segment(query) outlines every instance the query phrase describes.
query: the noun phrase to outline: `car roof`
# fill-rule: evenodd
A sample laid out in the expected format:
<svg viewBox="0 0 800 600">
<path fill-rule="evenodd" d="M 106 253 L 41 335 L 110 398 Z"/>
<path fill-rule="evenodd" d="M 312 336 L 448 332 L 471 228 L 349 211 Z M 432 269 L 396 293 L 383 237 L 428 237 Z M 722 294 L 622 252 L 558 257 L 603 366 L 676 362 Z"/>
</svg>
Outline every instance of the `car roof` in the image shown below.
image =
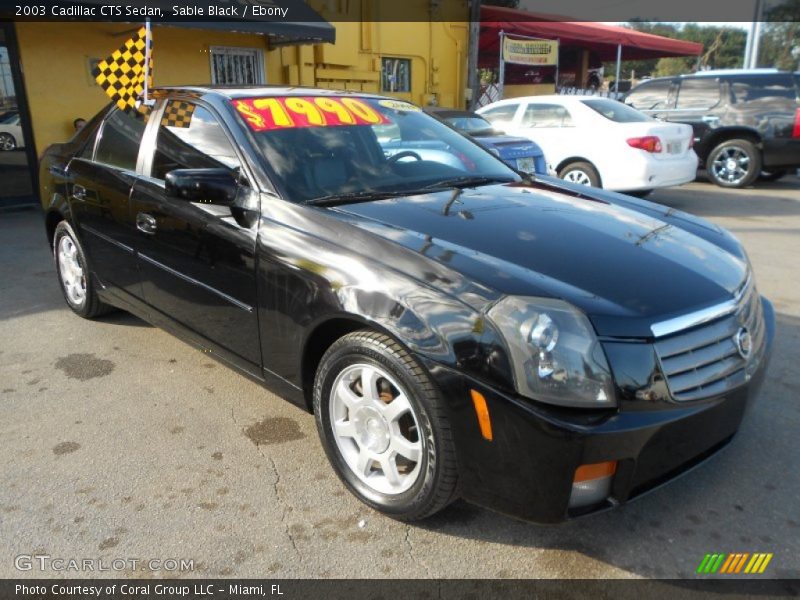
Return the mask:
<svg viewBox="0 0 800 600">
<path fill-rule="evenodd" d="M 566 104 L 576 104 L 588 99 L 605 99 L 601 96 L 589 95 L 571 95 L 550 94 L 546 95 L 526 96 L 504 99 L 486 106 L 490 106 L 524 102 L 554 102 Z"/>
<path fill-rule="evenodd" d="M 778 75 L 782 74 L 791 75 L 792 71 L 785 71 L 773 68 L 759 68 L 757 69 L 716 69 L 678 75 L 654 78 L 642 81 L 633 88 L 637 87 L 646 83 L 687 79 L 693 78 L 712 77 L 741 76 L 757 76 Z"/>
<path fill-rule="evenodd" d="M 209 86 L 166 86 L 153 89 L 153 95 L 157 97 L 181 93 L 193 95 L 210 95 L 230 100 L 242 98 L 263 97 L 277 97 L 290 95 L 295 96 L 299 95 L 306 96 L 335 96 L 348 95 L 364 97 L 385 98 L 389 97 L 357 91 L 314 88 L 315 87 L 273 85 L 233 86 L 213 85 Z"/>
</svg>

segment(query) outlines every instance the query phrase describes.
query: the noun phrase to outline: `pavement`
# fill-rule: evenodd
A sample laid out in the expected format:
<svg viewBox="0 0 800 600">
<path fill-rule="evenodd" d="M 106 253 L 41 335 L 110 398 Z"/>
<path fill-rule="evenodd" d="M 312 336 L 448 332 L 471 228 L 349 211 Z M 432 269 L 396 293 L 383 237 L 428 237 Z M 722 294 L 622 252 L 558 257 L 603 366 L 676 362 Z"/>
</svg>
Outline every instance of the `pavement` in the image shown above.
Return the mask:
<svg viewBox="0 0 800 600">
<path fill-rule="evenodd" d="M 800 428 L 800 285 L 800 179 L 789 178 L 747 190 L 726 191 L 703 182 L 653 193 L 651 199 L 707 218 L 732 230 L 744 244 L 754 264 L 759 290 L 774 302 L 779 323 L 774 355 L 759 404 L 749 415 L 732 444 L 700 468 L 620 509 L 553 526 L 530 525 L 459 501 L 440 514 L 421 523 L 408 525 L 374 513 L 349 494 L 331 471 L 318 440 L 313 417 L 168 334 L 121 311 L 92 322 L 73 316 L 61 298 L 39 211 L 0 212 L 0 456 L 0 577 L 175 576 L 414 578 L 691 577 L 707 552 L 770 552 L 775 554 L 764 577 L 800 577 L 800 474 L 797 439 Z M 44 571 L 24 557 L 32 555 L 94 561 L 95 573 L 55 569 L 71 564 L 48 562 Z"/>
</svg>

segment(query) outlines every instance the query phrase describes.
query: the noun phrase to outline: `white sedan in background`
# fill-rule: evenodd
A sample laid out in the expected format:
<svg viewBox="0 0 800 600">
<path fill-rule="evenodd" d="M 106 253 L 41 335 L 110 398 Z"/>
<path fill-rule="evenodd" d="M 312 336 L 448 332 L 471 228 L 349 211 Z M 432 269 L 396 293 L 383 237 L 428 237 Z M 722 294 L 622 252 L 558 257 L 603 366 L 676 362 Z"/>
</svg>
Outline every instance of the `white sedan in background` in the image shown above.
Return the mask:
<svg viewBox="0 0 800 600">
<path fill-rule="evenodd" d="M 22 131 L 19 114 L 15 112 L 11 112 L 0 116 L 0 151 L 9 151 L 24 147 Z"/>
<path fill-rule="evenodd" d="M 693 134 L 690 125 L 669 123 L 656 120 L 629 106 L 615 100 L 593 96 L 568 96 L 551 95 L 508 99 L 490 104 L 476 111 L 496 127 L 511 135 L 529 138 L 541 146 L 551 168 L 562 179 L 576 183 L 643 195 L 656 188 L 683 184 L 695 179 L 699 159 L 692 148 Z"/>
</svg>

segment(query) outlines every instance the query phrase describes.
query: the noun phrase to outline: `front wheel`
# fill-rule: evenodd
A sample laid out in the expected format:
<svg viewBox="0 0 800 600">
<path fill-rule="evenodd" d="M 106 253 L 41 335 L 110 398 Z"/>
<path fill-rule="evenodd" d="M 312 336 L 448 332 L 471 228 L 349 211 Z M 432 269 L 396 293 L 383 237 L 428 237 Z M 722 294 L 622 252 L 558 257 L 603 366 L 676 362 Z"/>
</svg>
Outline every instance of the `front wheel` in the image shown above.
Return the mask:
<svg viewBox="0 0 800 600">
<path fill-rule="evenodd" d="M 17 145 L 16 140 L 13 135 L 3 132 L 5 133 L 0 133 L 0 150 L 5 151 L 12 151 L 16 149 Z"/>
<path fill-rule="evenodd" d="M 706 161 L 706 168 L 708 175 L 712 182 L 719 186 L 729 188 L 740 188 L 749 186 L 754 182 L 761 172 L 761 155 L 755 144 L 747 140 L 728 140 L 716 146 L 710 153 Z"/>
<path fill-rule="evenodd" d="M 393 339 L 377 332 L 364 330 L 346 335 L 333 344 L 324 355 L 315 377 L 314 407 L 319 434 L 330 462 L 339 477 L 355 496 L 372 508 L 402 520 L 422 519 L 441 510 L 455 499 L 457 472 L 454 443 L 441 396 L 421 365 Z"/>
<path fill-rule="evenodd" d="M 582 185 L 594 187 L 600 187 L 600 177 L 593 165 L 587 162 L 580 161 L 568 164 L 559 171 L 558 176 L 563 180 Z"/>
</svg>

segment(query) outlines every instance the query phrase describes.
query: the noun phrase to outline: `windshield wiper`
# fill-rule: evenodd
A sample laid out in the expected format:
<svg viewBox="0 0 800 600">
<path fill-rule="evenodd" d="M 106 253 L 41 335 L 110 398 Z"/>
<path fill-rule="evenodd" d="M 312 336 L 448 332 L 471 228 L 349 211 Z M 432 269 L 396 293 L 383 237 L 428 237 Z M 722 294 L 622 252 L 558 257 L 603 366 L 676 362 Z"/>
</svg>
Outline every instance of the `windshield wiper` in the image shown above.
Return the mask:
<svg viewBox="0 0 800 600">
<path fill-rule="evenodd" d="M 509 183 L 515 180 L 502 177 L 476 176 L 461 176 L 443 180 L 423 187 L 422 189 L 453 188 L 465 188 L 498 183 Z"/>
<path fill-rule="evenodd" d="M 319 206 L 332 206 L 354 202 L 376 200 L 400 196 L 404 196 L 409 195 L 408 191 L 394 190 L 390 191 L 384 190 L 364 190 L 362 191 L 328 195 L 304 201 L 304 204 Z"/>
</svg>

